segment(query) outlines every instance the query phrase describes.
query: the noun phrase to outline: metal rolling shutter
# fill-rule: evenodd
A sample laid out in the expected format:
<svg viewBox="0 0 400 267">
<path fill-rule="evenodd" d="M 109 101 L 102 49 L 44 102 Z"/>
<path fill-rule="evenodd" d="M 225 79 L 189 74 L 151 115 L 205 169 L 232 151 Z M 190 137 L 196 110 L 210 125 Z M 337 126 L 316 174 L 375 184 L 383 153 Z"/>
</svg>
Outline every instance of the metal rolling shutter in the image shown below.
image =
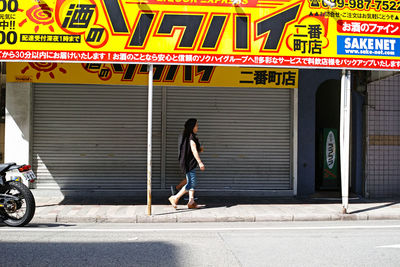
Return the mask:
<svg viewBox="0 0 400 267">
<path fill-rule="evenodd" d="M 380 79 L 369 83 L 367 87 L 368 93 L 366 109 L 367 113 L 366 129 L 367 139 L 365 170 L 365 189 L 366 195 L 370 198 L 387 198 L 398 197 L 400 194 L 400 137 L 400 111 L 399 107 L 400 99 L 400 73 L 395 73 L 391 76 L 380 78 L 381 72 L 373 72 L 372 75 L 377 75 Z"/>
<path fill-rule="evenodd" d="M 35 84 L 34 93 L 33 148 L 33 165 L 38 177 L 38 188 L 58 188 L 66 190 L 129 190 L 146 188 L 147 126 L 147 87 L 93 85 Z M 161 91 L 154 88 L 153 131 L 153 186 L 160 187 L 161 121 Z"/>
<path fill-rule="evenodd" d="M 291 89 L 233 88 L 167 88 L 167 155 L 166 184 L 176 184 L 183 176 L 179 169 L 177 158 L 177 140 L 187 118 L 194 117 L 199 120 L 199 138 L 205 150 L 201 156 L 206 165 L 206 172 L 198 172 L 198 189 L 245 190 L 291 190 L 291 116 L 292 112 L 291 101 Z"/>
</svg>

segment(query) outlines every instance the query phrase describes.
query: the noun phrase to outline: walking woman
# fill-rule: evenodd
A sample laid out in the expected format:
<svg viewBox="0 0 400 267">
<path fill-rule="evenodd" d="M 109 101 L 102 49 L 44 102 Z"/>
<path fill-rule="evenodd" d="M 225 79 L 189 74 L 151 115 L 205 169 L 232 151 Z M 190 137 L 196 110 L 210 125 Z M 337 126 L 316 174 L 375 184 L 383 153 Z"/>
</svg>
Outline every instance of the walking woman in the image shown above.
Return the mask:
<svg viewBox="0 0 400 267">
<path fill-rule="evenodd" d="M 205 166 L 201 160 L 199 154 L 203 150 L 196 135 L 198 131 L 198 124 L 197 119 L 191 118 L 186 121 L 184 129 L 180 146 L 179 161 L 181 170 L 186 176 L 186 184 L 176 195 L 172 195 L 169 199 L 172 206 L 176 209 L 179 200 L 188 190 L 189 194 L 189 200 L 187 205 L 189 209 L 195 209 L 203 207 L 194 202 L 194 194 L 197 181 L 196 178 L 196 167 L 199 166 L 200 170 L 203 171 L 205 170 Z"/>
</svg>

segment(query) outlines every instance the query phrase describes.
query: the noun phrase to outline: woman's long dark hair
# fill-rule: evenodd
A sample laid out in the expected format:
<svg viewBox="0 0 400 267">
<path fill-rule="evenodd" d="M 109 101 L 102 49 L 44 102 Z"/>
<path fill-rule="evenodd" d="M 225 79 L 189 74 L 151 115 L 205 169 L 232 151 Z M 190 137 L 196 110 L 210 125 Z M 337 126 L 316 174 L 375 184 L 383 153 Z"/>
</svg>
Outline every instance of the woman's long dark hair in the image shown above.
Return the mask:
<svg viewBox="0 0 400 267">
<path fill-rule="evenodd" d="M 193 130 L 197 122 L 197 119 L 193 118 L 190 118 L 185 122 L 184 129 L 183 133 L 182 138 L 183 139 L 190 137 L 191 134 L 193 134 Z"/>
<path fill-rule="evenodd" d="M 192 152 L 191 153 L 190 144 L 190 138 L 192 134 L 193 136 L 193 130 L 196 125 L 197 121 L 197 119 L 193 118 L 189 118 L 185 123 L 181 141 L 179 148 L 179 153 L 178 157 L 182 171 L 187 174 L 188 161 L 187 163 L 188 158 Z"/>
</svg>

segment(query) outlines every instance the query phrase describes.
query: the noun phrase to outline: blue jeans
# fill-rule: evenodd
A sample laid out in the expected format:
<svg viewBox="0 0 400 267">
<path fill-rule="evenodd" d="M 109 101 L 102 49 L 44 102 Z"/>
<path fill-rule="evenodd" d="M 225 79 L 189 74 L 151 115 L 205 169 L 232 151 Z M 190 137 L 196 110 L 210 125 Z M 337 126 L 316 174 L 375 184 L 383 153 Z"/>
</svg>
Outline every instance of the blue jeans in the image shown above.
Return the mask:
<svg viewBox="0 0 400 267">
<path fill-rule="evenodd" d="M 185 187 L 186 190 L 194 190 L 197 183 L 196 178 L 196 173 L 195 169 L 194 169 L 186 173 L 186 177 L 187 183 Z"/>
</svg>

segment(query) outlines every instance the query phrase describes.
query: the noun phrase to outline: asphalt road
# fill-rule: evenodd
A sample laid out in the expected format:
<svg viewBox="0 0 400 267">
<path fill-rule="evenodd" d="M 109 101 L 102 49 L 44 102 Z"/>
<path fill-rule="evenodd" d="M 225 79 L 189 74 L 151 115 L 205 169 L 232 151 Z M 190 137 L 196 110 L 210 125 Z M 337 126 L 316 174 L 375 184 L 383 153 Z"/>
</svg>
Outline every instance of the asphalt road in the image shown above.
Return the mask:
<svg viewBox="0 0 400 267">
<path fill-rule="evenodd" d="M 0 246 L 2 253 L 0 260 L 0 266 L 386 266 L 400 266 L 400 221 L 337 221 L 333 222 L 245 223 L 181 224 L 177 223 L 171 224 L 33 224 L 23 228 L 12 228 L 0 225 Z"/>
</svg>

